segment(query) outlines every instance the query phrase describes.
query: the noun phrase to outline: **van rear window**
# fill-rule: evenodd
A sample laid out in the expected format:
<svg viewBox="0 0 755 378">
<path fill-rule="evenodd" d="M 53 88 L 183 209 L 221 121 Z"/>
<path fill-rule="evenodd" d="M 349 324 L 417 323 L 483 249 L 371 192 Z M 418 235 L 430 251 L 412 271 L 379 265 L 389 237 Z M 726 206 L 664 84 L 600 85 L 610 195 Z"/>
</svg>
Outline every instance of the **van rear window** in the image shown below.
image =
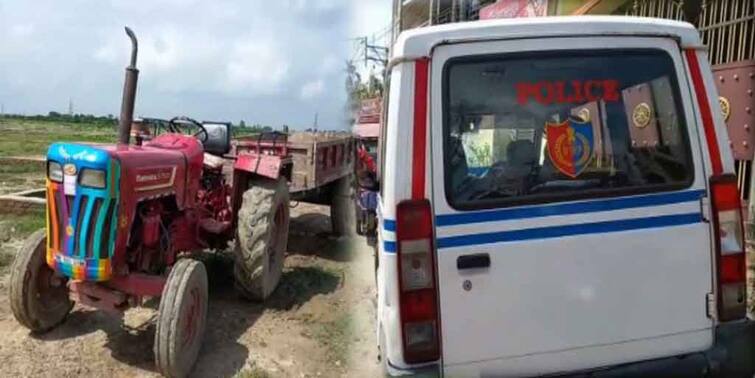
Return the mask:
<svg viewBox="0 0 755 378">
<path fill-rule="evenodd" d="M 599 196 L 613 196 L 684 188 L 691 184 L 694 172 L 673 61 L 663 50 L 601 50 L 516 54 L 451 59 L 444 67 L 444 168 L 446 195 L 450 205 L 456 208 L 492 208 L 524 203 L 551 202 Z"/>
</svg>

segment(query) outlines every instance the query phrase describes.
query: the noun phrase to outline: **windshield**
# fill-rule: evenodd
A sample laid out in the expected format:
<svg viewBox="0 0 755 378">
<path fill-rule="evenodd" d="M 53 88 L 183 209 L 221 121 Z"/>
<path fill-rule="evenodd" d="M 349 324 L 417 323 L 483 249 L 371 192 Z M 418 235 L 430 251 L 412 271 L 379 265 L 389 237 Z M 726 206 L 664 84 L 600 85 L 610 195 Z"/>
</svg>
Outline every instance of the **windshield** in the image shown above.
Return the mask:
<svg viewBox="0 0 755 378">
<path fill-rule="evenodd" d="M 497 207 L 524 202 L 546 202 L 598 195 L 615 195 L 682 188 L 691 184 L 693 173 L 673 62 L 666 52 L 655 50 L 621 50 L 623 51 L 553 52 L 451 59 L 444 69 L 444 151 L 446 196 L 453 207 Z"/>
</svg>

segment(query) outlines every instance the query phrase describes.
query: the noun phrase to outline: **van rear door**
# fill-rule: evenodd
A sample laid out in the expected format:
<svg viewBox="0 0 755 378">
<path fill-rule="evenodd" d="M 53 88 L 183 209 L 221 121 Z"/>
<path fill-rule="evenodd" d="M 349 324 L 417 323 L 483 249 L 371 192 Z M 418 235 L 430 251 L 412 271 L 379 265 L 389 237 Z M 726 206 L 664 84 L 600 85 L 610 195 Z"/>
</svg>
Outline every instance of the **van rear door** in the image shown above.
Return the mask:
<svg viewBox="0 0 755 378">
<path fill-rule="evenodd" d="M 578 370 L 704 350 L 712 344 L 712 320 L 707 316 L 706 295 L 712 291 L 711 234 L 703 213 L 706 179 L 689 84 L 679 47 L 672 39 L 636 37 L 573 37 L 481 42 L 441 45 L 433 51 L 430 85 L 433 201 L 436 222 L 437 256 L 443 363 L 447 373 L 462 375 L 470 373 L 521 375 Z"/>
</svg>

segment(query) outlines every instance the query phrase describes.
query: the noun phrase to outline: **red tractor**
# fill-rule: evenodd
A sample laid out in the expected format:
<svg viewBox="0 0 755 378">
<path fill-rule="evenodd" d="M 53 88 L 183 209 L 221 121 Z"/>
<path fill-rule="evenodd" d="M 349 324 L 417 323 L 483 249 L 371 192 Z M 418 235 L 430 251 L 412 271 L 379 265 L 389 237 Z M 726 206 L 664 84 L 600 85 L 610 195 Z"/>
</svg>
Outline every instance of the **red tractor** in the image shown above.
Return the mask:
<svg viewBox="0 0 755 378">
<path fill-rule="evenodd" d="M 207 248 L 225 249 L 233 240 L 235 285 L 243 295 L 254 300 L 263 300 L 271 294 L 281 277 L 289 223 L 289 182 L 293 168 L 285 134 L 262 134 L 245 143 L 245 148 L 232 157 L 230 124 L 201 122 L 182 117 L 167 121 L 167 132 L 147 139 L 137 136 L 135 144 L 129 144 L 138 74 L 136 66 L 137 41 L 130 29 L 125 28 L 132 42 L 131 62 L 126 71 L 118 143 L 113 145 L 95 145 L 72 143 L 54 143 L 49 148 L 47 158 L 47 227 L 29 237 L 13 263 L 10 284 L 11 309 L 17 320 L 33 332 L 45 332 L 60 324 L 71 310 L 74 302 L 117 314 L 150 298 L 160 297 L 154 348 L 158 370 L 168 376 L 185 376 L 191 370 L 200 349 L 207 321 L 208 297 L 208 277 L 203 263 L 193 257 Z M 232 173 L 232 187 L 226 179 Z"/>
</svg>

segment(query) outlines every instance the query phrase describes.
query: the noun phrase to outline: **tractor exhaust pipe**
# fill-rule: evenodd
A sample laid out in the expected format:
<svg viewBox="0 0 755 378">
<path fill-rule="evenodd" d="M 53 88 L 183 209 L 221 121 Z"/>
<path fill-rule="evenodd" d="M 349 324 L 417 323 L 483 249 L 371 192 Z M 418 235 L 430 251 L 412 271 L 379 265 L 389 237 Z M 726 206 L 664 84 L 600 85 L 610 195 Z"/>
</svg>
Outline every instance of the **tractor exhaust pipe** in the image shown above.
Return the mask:
<svg viewBox="0 0 755 378">
<path fill-rule="evenodd" d="M 121 112 L 119 120 L 119 136 L 118 143 L 128 145 L 129 142 L 134 111 L 135 100 L 139 70 L 136 68 L 138 48 L 138 42 L 136 36 L 128 26 L 124 28 L 131 41 L 132 47 L 130 64 L 126 69 L 125 79 L 122 100 Z"/>
</svg>

